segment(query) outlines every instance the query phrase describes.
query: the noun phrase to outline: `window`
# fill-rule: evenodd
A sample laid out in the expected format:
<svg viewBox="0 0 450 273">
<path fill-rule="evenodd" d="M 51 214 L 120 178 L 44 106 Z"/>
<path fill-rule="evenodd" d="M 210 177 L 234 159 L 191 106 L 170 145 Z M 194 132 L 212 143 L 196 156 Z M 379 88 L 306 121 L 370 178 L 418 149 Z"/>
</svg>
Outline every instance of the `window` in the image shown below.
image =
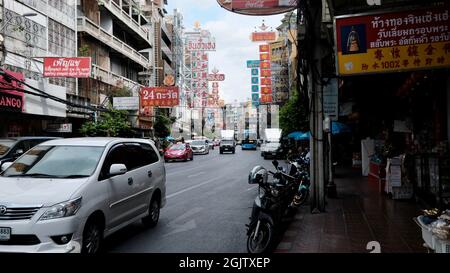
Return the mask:
<svg viewBox="0 0 450 273">
<path fill-rule="evenodd" d="M 151 145 L 145 144 L 141 144 L 141 146 L 143 153 L 143 161 L 145 161 L 145 165 L 147 165 L 155 163 L 159 161 L 159 158 L 157 152 L 153 149 Z"/>
</svg>

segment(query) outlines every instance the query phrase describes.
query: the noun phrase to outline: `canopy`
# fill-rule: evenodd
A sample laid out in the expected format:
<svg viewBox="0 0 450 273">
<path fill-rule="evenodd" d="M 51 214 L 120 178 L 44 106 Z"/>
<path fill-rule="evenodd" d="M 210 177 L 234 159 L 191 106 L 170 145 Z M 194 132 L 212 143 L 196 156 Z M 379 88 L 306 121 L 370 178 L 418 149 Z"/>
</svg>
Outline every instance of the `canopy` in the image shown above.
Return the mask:
<svg viewBox="0 0 450 273">
<path fill-rule="evenodd" d="M 300 136 L 304 134 L 304 132 L 296 131 L 294 132 L 293 132 L 287 135 L 287 138 L 291 138 L 296 139 L 300 137 Z"/>
<path fill-rule="evenodd" d="M 350 127 L 347 125 L 343 123 L 339 122 L 332 122 L 332 133 L 333 135 L 337 134 L 346 133 L 350 133 L 351 131 Z"/>
</svg>

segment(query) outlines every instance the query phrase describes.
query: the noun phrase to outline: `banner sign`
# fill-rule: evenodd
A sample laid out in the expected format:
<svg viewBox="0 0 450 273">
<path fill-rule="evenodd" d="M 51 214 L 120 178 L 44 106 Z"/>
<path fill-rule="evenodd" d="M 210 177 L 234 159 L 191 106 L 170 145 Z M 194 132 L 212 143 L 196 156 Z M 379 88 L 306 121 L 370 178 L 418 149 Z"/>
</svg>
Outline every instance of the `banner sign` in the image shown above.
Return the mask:
<svg viewBox="0 0 450 273">
<path fill-rule="evenodd" d="M 145 87 L 141 88 L 140 94 L 140 103 L 141 107 L 153 106 L 164 107 L 171 107 L 179 105 L 179 88 L 175 86 L 176 87 Z"/>
<path fill-rule="evenodd" d="M 450 29 L 449 10 L 448 6 L 444 8 L 431 8 L 419 10 L 347 17 L 337 17 L 335 25 L 336 31 L 337 59 L 338 75 L 351 75 L 367 73 L 376 73 L 395 72 L 416 69 L 426 69 L 442 67 L 448 67 L 450 63 Z"/>
<path fill-rule="evenodd" d="M 208 81 L 224 81 L 225 79 L 225 74 L 209 74 L 207 78 L 208 78 Z"/>
<path fill-rule="evenodd" d="M 72 124 L 70 123 L 58 124 L 60 123 L 54 123 L 50 124 L 47 124 L 46 130 L 47 132 L 60 133 L 72 133 Z"/>
<path fill-rule="evenodd" d="M 276 32 L 253 32 L 251 36 L 251 41 L 256 42 L 271 42 L 276 40 Z"/>
<path fill-rule="evenodd" d="M 252 92 L 259 92 L 259 86 L 257 85 L 252 85 Z"/>
<path fill-rule="evenodd" d="M 259 68 L 260 66 L 260 60 L 247 60 L 247 68 Z"/>
<path fill-rule="evenodd" d="M 252 84 L 259 84 L 259 77 L 252 77 L 252 81 L 251 79 Z"/>
<path fill-rule="evenodd" d="M 44 57 L 44 66 L 43 77 L 59 77 L 82 78 L 89 78 L 91 75 L 91 57 L 59 58 L 57 57 Z"/>
<path fill-rule="evenodd" d="M 0 76 L 0 110 L 4 111 L 17 112 L 23 112 L 24 98 L 24 93 L 22 92 L 13 90 L 14 89 L 18 89 L 23 90 L 23 84 L 19 82 L 12 80 L 7 82 L 1 74 Z M 14 72 L 8 70 L 4 70 L 5 73 L 10 75 L 20 81 L 24 81 L 24 77 L 22 73 Z M 12 90 L 7 90 L 11 88 Z"/>
<path fill-rule="evenodd" d="M 207 39 L 205 38 L 199 38 L 196 40 L 192 40 L 188 41 L 187 45 L 187 50 L 190 51 L 215 51 L 216 49 L 216 43 L 214 39 L 212 38 Z"/>
<path fill-rule="evenodd" d="M 251 75 L 254 76 L 258 76 L 259 74 L 259 69 L 255 69 L 255 68 L 251 70 Z"/>
</svg>

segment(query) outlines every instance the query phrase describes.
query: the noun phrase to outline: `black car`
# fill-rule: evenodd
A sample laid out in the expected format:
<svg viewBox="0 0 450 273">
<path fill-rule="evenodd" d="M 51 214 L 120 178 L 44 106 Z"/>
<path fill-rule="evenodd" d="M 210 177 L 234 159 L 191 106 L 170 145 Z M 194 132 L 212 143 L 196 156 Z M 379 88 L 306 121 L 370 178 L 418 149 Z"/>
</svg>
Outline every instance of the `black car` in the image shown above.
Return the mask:
<svg viewBox="0 0 450 273">
<path fill-rule="evenodd" d="M 233 154 L 235 153 L 235 149 L 236 145 L 234 140 L 222 140 L 220 143 L 220 154 L 223 154 L 225 152 L 232 152 Z"/>
<path fill-rule="evenodd" d="M 0 169 L 2 164 L 6 162 L 13 162 L 24 153 L 35 146 L 41 143 L 52 139 L 56 139 L 56 137 L 19 137 L 15 138 L 0 138 Z"/>
</svg>

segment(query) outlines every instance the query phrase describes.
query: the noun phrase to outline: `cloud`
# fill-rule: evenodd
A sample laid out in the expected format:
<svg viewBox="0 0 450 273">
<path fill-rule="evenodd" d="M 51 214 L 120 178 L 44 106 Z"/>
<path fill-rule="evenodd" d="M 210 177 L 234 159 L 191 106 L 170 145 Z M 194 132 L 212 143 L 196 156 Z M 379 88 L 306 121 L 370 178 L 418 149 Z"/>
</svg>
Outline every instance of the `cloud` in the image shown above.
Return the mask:
<svg viewBox="0 0 450 273">
<path fill-rule="evenodd" d="M 250 36 L 257 26 L 261 26 L 263 18 L 268 26 L 275 28 L 281 24 L 282 15 L 260 17 L 240 15 L 229 12 L 219 7 L 216 0 L 172 0 L 170 4 L 172 8 L 177 8 L 182 12 L 187 30 L 192 28 L 190 24 L 195 21 L 201 21 L 203 29 L 208 29 L 216 39 L 216 51 L 209 54 L 210 64 L 210 70 L 216 67 L 226 76 L 226 80 L 220 83 L 220 95 L 228 104 L 235 100 L 239 101 L 243 101 L 251 97 L 251 79 L 250 70 L 246 66 L 246 60 L 259 59 L 259 44 L 250 41 Z"/>
</svg>

